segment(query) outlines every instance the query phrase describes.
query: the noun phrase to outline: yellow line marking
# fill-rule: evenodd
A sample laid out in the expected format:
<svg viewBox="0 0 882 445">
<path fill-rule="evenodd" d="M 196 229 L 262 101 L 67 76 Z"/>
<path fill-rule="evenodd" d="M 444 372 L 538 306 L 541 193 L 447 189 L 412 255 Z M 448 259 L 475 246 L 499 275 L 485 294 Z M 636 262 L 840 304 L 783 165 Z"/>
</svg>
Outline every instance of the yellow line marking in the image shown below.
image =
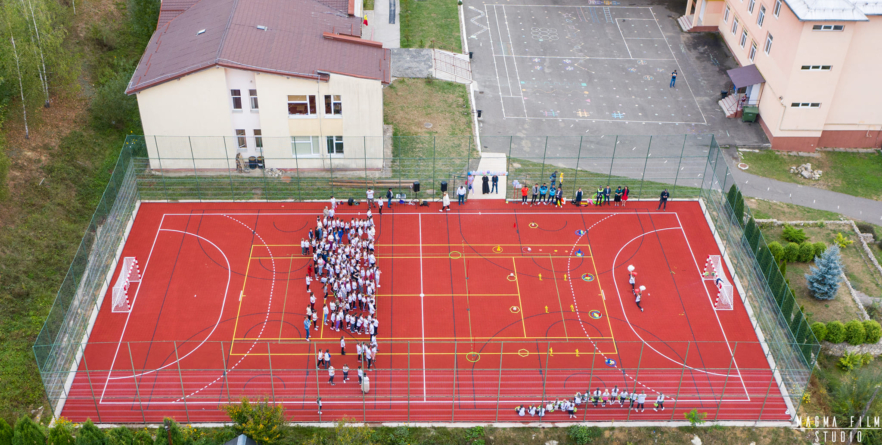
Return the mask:
<svg viewBox="0 0 882 445">
<path fill-rule="evenodd" d="M 243 281 L 242 289 L 240 293 L 239 304 L 237 311 L 236 320 L 234 324 L 234 328 L 233 339 L 231 342 L 230 354 L 232 354 L 233 346 L 235 342 L 239 316 L 241 311 L 242 300 L 245 298 L 244 292 L 250 268 L 251 258 L 253 252 L 254 246 L 252 243 L 249 253 L 249 258 L 247 263 L 245 277 Z"/>
<path fill-rule="evenodd" d="M 473 334 L 471 322 L 470 307 L 469 295 L 468 286 L 468 277 L 467 262 L 463 261 L 465 281 L 467 313 L 469 325 L 469 336 L 470 342 L 473 342 Z M 462 248 L 464 252 L 465 248 L 463 243 Z"/>
<path fill-rule="evenodd" d="M 589 242 L 588 249 L 589 247 L 589 254 L 591 254 L 593 269 L 594 267 L 597 284 L 601 292 L 603 306 L 606 317 L 604 317 L 607 321 L 608 326 L 610 334 L 614 340 L 614 334 L 611 325 L 610 321 L 609 312 L 607 309 L 605 298 L 602 287 L 600 283 L 600 277 L 597 271 L 596 267 L 596 263 L 593 259 L 593 253 Z M 613 341 L 614 348 L 617 350 L 617 347 Z"/>
<path fill-rule="evenodd" d="M 523 308 L 520 294 L 519 285 L 519 280 L 515 279 L 517 290 L 519 302 L 519 308 Z M 519 310 L 522 320 L 522 325 L 524 334 L 524 338 L 527 338 L 526 333 L 525 322 L 523 314 L 523 310 Z M 515 258 L 512 258 L 515 277 L 517 278 L 516 262 Z"/>
<path fill-rule="evenodd" d="M 281 318 L 279 336 L 281 338 L 283 326 L 284 326 L 284 318 L 288 292 L 289 288 L 290 282 L 291 269 L 293 268 L 293 255 L 291 258 L 292 260 L 289 266 L 286 282 L 286 286 L 283 303 L 283 308 Z"/>
<path fill-rule="evenodd" d="M 568 336 L 566 328 L 566 322 L 564 317 L 564 313 L 558 285 L 555 272 L 553 263 L 553 259 L 551 259 L 552 277 L 554 282 L 559 304 L 561 310 L 560 312 L 563 326 L 567 340 L 568 340 Z M 551 255 L 548 256 L 551 258 Z"/>
</svg>

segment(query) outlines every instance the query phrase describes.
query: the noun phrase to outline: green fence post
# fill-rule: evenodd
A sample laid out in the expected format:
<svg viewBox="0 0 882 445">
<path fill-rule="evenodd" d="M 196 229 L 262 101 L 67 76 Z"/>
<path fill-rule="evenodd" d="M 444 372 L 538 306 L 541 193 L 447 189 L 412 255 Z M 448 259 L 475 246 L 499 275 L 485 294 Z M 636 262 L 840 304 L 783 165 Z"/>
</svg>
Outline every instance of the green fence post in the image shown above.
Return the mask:
<svg viewBox="0 0 882 445">
<path fill-rule="evenodd" d="M 642 190 L 645 179 L 645 173 L 648 162 L 648 158 L 651 150 L 652 136 L 650 136 L 647 152 L 646 157 L 645 155 L 644 169 L 641 178 L 640 192 L 639 190 L 638 196 L 642 197 Z"/>
<path fill-rule="evenodd" d="M 458 365 L 457 358 L 457 349 L 458 343 L 454 341 L 454 369 L 452 386 L 453 388 L 452 400 L 451 411 L 451 422 L 455 422 L 455 413 L 456 391 L 456 386 Z M 425 354 L 425 351 L 422 352 Z"/>
<path fill-rule="evenodd" d="M 641 342 L 641 349 L 638 360 L 638 365 L 635 373 L 634 382 L 634 392 L 636 392 L 639 379 L 639 375 L 640 367 L 642 363 L 642 354 L 645 346 L 645 342 Z M 632 410 L 629 409 L 628 415 L 626 419 L 628 421 L 630 421 L 630 415 Z"/>
<path fill-rule="evenodd" d="M 686 363 L 688 359 L 688 354 L 691 344 L 690 340 L 687 344 L 687 349 L 685 355 L 684 354 L 683 366 L 681 369 L 681 375 L 679 383 L 677 389 L 676 397 L 672 411 L 672 415 L 670 420 L 673 421 L 677 406 L 679 400 L 682 387 L 682 383 L 684 374 L 685 373 Z"/>
<path fill-rule="evenodd" d="M 550 347 L 550 341 L 546 341 L 546 358 L 545 365 L 543 371 L 543 384 L 542 401 L 546 400 L 546 390 L 547 382 L 548 366 Z"/>
<path fill-rule="evenodd" d="M 224 145 L 224 151 L 227 162 L 228 174 L 230 183 L 231 195 L 231 200 L 236 200 L 236 198 L 232 178 L 232 176 L 229 163 L 230 162 L 229 157 L 228 148 L 226 142 L 226 137 L 222 137 Z"/>
<path fill-rule="evenodd" d="M 432 174 L 432 185 L 433 195 L 437 196 L 436 191 L 436 184 L 435 180 L 436 168 L 436 136 L 432 135 L 433 147 L 433 151 Z"/>
<path fill-rule="evenodd" d="M 684 139 L 680 157 L 678 161 L 678 165 L 675 174 L 674 189 L 673 187 L 672 196 L 676 191 L 677 183 L 680 169 L 682 164 L 682 160 L 685 149 L 685 144 L 688 136 L 684 133 Z M 703 178 L 702 185 L 704 182 L 704 178 Z M 706 171 L 704 174 L 706 175 Z"/>
<path fill-rule="evenodd" d="M 499 419 L 499 403 L 501 391 L 501 375 L 502 371 L 503 357 L 504 341 L 500 343 L 500 356 L 498 376 L 497 394 L 496 409 L 496 423 Z"/>
<path fill-rule="evenodd" d="M 184 402 L 186 417 L 187 415 L 187 422 L 191 424 L 187 402 L 187 396 L 184 387 L 182 373 L 180 365 L 180 359 L 176 345 L 176 341 L 173 341 L 173 345 L 176 359 L 176 362 L 179 374 L 179 380 L 181 385 L 182 393 L 182 397 Z"/>
<path fill-rule="evenodd" d="M 192 146 L 191 138 L 192 137 L 188 136 L 188 144 L 190 148 L 191 154 L 191 158 L 194 168 L 194 175 L 196 182 L 197 193 L 199 197 L 199 201 L 202 201 L 201 189 L 199 184 L 199 180 L 196 163 L 195 162 L 195 157 Z"/>
<path fill-rule="evenodd" d="M 767 388 L 767 392 L 762 405 L 761 408 L 759 417 L 757 419 L 757 423 L 761 421 L 765 406 L 770 394 L 770 390 L 773 382 L 775 382 L 775 373 L 777 370 L 777 363 L 775 367 L 772 371 L 769 384 Z"/>
<path fill-rule="evenodd" d="M 130 342 L 126 342 L 127 347 L 130 358 L 130 363 L 132 367 L 133 375 L 133 382 L 135 387 L 136 397 L 137 397 L 142 416 L 142 421 L 146 426 L 146 419 L 143 406 L 142 399 L 140 395 L 138 383 L 138 378 L 134 377 L 137 375 L 134 365 L 134 363 L 130 345 Z"/>
<path fill-rule="evenodd" d="M 89 386 L 92 397 L 93 402 L 95 406 L 97 417 L 98 415 L 98 422 L 101 423 L 100 411 L 99 408 L 89 370 L 83 345 L 80 343 L 80 349 L 82 353 L 83 362 L 86 374 L 87 381 L 89 382 Z M 79 351 L 76 355 L 80 355 Z"/>
<path fill-rule="evenodd" d="M 267 342 L 267 354 L 269 370 L 271 383 L 271 393 L 274 405 L 276 402 L 274 386 L 274 380 L 272 363 L 270 346 L 270 342 Z"/>
<path fill-rule="evenodd" d="M 329 184 L 331 188 L 331 195 L 334 196 L 335 194 L 334 181 L 333 160 L 333 156 L 331 152 L 329 150 L 328 155 L 329 163 L 330 177 Z M 325 142 L 326 148 L 327 151 L 327 138 Z"/>
<path fill-rule="evenodd" d="M 579 148 L 577 156 L 577 161 L 574 175 L 573 184 L 573 195 L 574 197 L 576 192 L 577 188 L 577 181 L 580 161 L 583 142 L 583 136 L 580 136 Z"/>
<path fill-rule="evenodd" d="M 511 156 L 513 141 L 513 136 L 510 136 L 509 152 L 508 155 L 506 165 L 506 173 L 510 173 Z"/>
<path fill-rule="evenodd" d="M 224 381 L 228 398 L 228 403 L 231 403 L 231 399 L 229 387 L 228 377 L 226 365 L 226 356 L 223 341 L 220 341 L 221 350 L 222 354 L 222 363 L 221 361 L 222 366 Z"/>
<path fill-rule="evenodd" d="M 411 404 L 410 400 L 411 386 L 411 342 L 409 339 L 407 342 L 407 396 L 407 422 L 410 423 L 410 408 Z"/>
<path fill-rule="evenodd" d="M 720 397 L 720 401 L 719 401 L 717 410 L 714 417 L 714 421 L 718 420 L 719 411 L 720 411 L 723 401 L 732 365 L 734 361 L 734 356 L 737 351 L 738 341 L 736 341 L 730 361 L 729 369 L 728 369 Z"/>
<path fill-rule="evenodd" d="M 265 154 L 262 147 L 260 147 L 259 152 L 260 157 L 263 157 L 264 161 L 264 167 L 260 169 L 263 177 L 264 183 L 264 198 L 267 202 L 270 200 L 269 187 L 266 175 L 266 159 Z"/>
<path fill-rule="evenodd" d="M 154 143 L 156 147 L 157 153 L 157 159 L 159 163 L 159 170 L 165 196 L 167 203 L 169 200 L 168 191 L 165 180 L 164 176 L 164 172 L 162 166 L 161 157 L 158 142 L 156 136 L 154 136 Z M 148 167 L 149 165 L 149 149 L 148 151 Z M 146 145 L 146 139 L 145 141 L 145 147 Z"/>
<path fill-rule="evenodd" d="M 591 394 L 591 386 L 593 378 L 594 365 L 598 351 L 596 344 L 592 343 L 594 350 L 592 354 L 591 372 L 589 376 L 588 393 L 586 397 Z M 583 414 L 583 422 L 587 421 L 587 401 L 586 403 L 586 408 Z"/>
<path fill-rule="evenodd" d="M 611 162 L 610 169 L 607 182 L 605 183 L 608 184 L 611 180 L 611 175 L 613 168 L 615 158 L 615 154 L 617 149 L 618 138 L 618 134 L 615 141 L 613 153 L 610 162 Z"/>
<path fill-rule="evenodd" d="M 546 136 L 545 141 L 545 146 L 543 154 L 542 164 L 540 176 L 539 180 L 542 181 L 544 177 L 544 175 L 545 163 L 547 154 L 548 136 Z"/>
<path fill-rule="evenodd" d="M 366 155 L 367 149 L 367 145 L 366 136 L 363 136 L 363 151 L 364 165 L 365 181 L 366 183 L 368 179 L 367 166 L 367 159 Z"/>
</svg>

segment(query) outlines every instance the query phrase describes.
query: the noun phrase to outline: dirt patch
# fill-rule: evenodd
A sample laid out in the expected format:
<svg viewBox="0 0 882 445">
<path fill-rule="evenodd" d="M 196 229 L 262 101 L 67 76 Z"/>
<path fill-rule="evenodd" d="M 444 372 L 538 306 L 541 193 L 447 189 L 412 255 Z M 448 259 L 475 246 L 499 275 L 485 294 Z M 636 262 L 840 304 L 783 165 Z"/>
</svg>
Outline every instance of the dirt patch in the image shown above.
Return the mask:
<svg viewBox="0 0 882 445">
<path fill-rule="evenodd" d="M 756 219 L 776 219 L 782 221 L 806 221 L 829 220 L 840 220 L 842 215 L 827 211 L 813 209 L 796 205 L 779 202 L 749 198 L 744 201 L 751 208 Z"/>
</svg>

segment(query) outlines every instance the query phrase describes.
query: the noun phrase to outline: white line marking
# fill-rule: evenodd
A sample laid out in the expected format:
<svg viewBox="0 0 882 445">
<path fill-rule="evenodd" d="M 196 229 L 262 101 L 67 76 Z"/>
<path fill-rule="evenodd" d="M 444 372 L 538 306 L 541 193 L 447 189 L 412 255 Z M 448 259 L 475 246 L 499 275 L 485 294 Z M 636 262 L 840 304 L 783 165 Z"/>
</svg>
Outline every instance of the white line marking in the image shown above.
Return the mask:
<svg viewBox="0 0 882 445">
<path fill-rule="evenodd" d="M 679 73 L 682 73 L 682 69 L 670 44 L 667 40 L 663 30 L 661 28 L 655 15 L 654 11 L 650 8 L 650 11 L 655 19 L 656 24 L 663 37 L 664 40 L 676 62 Z M 705 124 L 708 123 L 695 97 L 694 93 L 689 85 L 688 81 L 684 75 L 682 75 L 683 81 L 687 86 L 693 98 L 695 104 L 700 113 Z"/>
<path fill-rule="evenodd" d="M 490 40 L 491 54 L 493 59 L 495 75 L 496 75 L 497 84 L 500 96 L 500 102 L 503 118 L 505 118 L 505 114 L 504 103 L 502 97 L 501 84 L 501 80 L 499 76 L 499 72 L 497 64 L 496 59 L 495 49 L 493 43 L 493 31 L 489 28 L 490 24 L 489 17 L 489 11 L 487 11 L 487 6 L 485 3 L 484 8 L 487 15 L 488 31 L 488 35 Z M 498 27 L 498 15 L 496 19 L 497 23 L 497 33 L 499 32 Z M 495 9 L 494 12 L 495 15 Z"/>
<path fill-rule="evenodd" d="M 521 85 L 517 63 L 514 63 L 514 67 L 515 69 L 518 89 L 521 96 L 525 117 L 528 116 L 525 101 L 523 97 L 523 92 L 520 85 Z M 510 46 L 512 53 L 514 53 L 514 48 L 513 43 L 511 39 L 512 38 L 505 10 L 505 5 L 502 5 L 504 20 L 508 34 Z"/>
<path fill-rule="evenodd" d="M 627 50 L 628 50 L 629 57 L 633 59 L 633 57 L 631 53 L 626 40 L 623 34 L 619 25 L 618 19 L 615 20 L 617 28 L 619 31 Z"/>
<path fill-rule="evenodd" d="M 426 370 L 425 359 L 426 355 L 425 346 L 425 336 L 424 313 L 424 296 L 425 298 L 423 287 L 424 282 L 423 279 L 423 263 L 422 246 L 421 223 L 421 213 L 420 215 L 418 224 L 419 228 L 419 244 L 420 266 L 420 291 L 421 313 L 422 344 L 423 377 L 424 401 L 425 402 L 427 397 L 426 392 Z"/>
</svg>

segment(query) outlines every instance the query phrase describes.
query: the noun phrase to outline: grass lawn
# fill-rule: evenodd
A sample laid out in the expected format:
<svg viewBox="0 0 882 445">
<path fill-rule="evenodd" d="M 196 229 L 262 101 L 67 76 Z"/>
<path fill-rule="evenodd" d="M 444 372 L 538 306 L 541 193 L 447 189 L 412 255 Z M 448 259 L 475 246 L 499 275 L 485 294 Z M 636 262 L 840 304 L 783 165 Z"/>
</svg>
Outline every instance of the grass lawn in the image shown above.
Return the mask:
<svg viewBox="0 0 882 445">
<path fill-rule="evenodd" d="M 433 48 L 442 49 L 461 54 L 462 48 L 458 7 L 457 0 L 401 0 L 400 18 L 401 22 L 401 48 Z"/>
<path fill-rule="evenodd" d="M 820 152 L 820 157 L 801 157 L 782 155 L 772 149 L 757 153 L 747 152 L 743 153 L 743 162 L 749 165 L 748 173 L 787 182 L 816 187 L 855 196 L 878 200 L 882 200 L 882 156 L 877 152 L 872 154 L 837 152 Z M 797 166 L 805 163 L 811 163 L 813 169 L 820 169 L 823 173 L 820 180 L 814 181 L 789 173 L 790 166 Z"/>
<path fill-rule="evenodd" d="M 374 10 L 374 0 L 364 0 L 363 10 Z"/>
<path fill-rule="evenodd" d="M 838 320 L 844 323 L 858 317 L 859 308 L 849 294 L 844 282 L 834 299 L 830 301 L 823 301 L 813 298 L 809 293 L 804 275 L 810 272 L 810 268 L 814 263 L 794 263 L 787 264 L 787 274 L 798 301 L 812 321 L 829 321 Z M 854 288 L 873 296 L 882 296 L 882 278 L 874 268 L 868 267 L 862 256 L 861 249 L 857 244 L 857 236 L 845 226 L 831 224 L 824 227 L 801 227 L 809 237 L 810 242 L 820 241 L 830 246 L 837 232 L 856 242 L 842 250 L 842 261 L 846 275 Z M 784 227 L 769 227 L 761 229 L 768 242 L 777 241 L 783 245 L 787 243 L 781 236 Z"/>
<path fill-rule="evenodd" d="M 745 204 L 752 210 L 753 214 L 756 219 L 776 219 L 782 221 L 807 221 L 830 220 L 840 220 L 840 215 L 836 213 L 827 211 L 814 209 L 797 205 L 751 198 L 745 198 Z"/>
</svg>

